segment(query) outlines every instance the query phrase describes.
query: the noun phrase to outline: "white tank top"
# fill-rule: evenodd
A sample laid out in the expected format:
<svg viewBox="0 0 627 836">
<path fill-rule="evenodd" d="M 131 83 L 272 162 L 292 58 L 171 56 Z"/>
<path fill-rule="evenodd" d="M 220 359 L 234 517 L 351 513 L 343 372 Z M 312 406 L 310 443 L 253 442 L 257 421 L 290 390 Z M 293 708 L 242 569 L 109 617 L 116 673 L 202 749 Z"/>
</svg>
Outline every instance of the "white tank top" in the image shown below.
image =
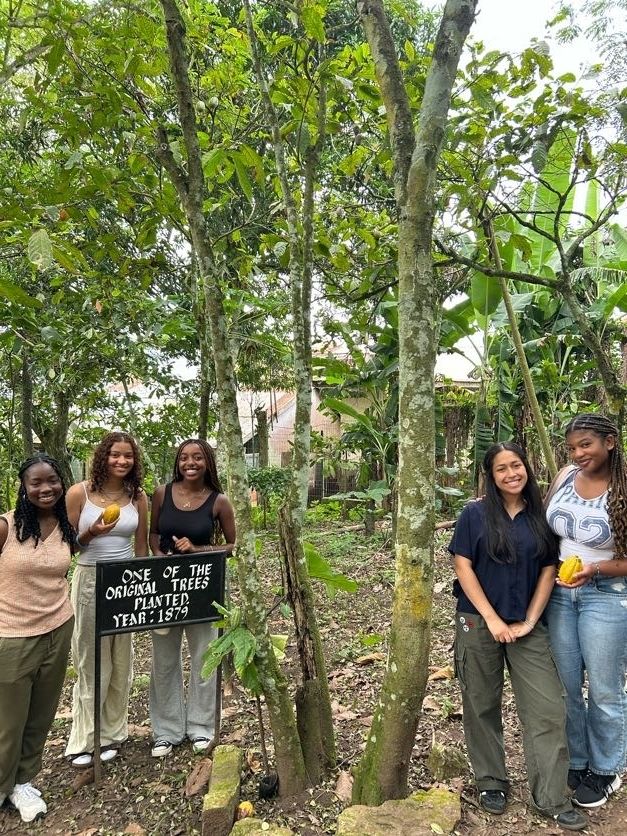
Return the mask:
<svg viewBox="0 0 627 836">
<path fill-rule="evenodd" d="M 78 563 L 83 566 L 95 565 L 97 558 L 133 558 L 132 538 L 138 527 L 139 516 L 136 507 L 130 501 L 127 505 L 121 506 L 120 516 L 116 525 L 108 534 L 100 535 L 92 539 L 89 544 L 81 548 Z M 80 539 L 81 532 L 85 532 L 99 517 L 104 509 L 96 505 L 88 498 L 85 483 L 83 483 L 86 499 L 79 518 L 78 530 Z"/>
<path fill-rule="evenodd" d="M 550 527 L 560 538 L 560 560 L 572 555 L 578 555 L 586 565 L 614 558 L 614 540 L 609 521 L 607 510 L 607 492 L 592 499 L 584 499 L 577 493 L 574 483 L 577 470 L 573 470 L 551 499 L 547 511 L 547 520 Z"/>
</svg>

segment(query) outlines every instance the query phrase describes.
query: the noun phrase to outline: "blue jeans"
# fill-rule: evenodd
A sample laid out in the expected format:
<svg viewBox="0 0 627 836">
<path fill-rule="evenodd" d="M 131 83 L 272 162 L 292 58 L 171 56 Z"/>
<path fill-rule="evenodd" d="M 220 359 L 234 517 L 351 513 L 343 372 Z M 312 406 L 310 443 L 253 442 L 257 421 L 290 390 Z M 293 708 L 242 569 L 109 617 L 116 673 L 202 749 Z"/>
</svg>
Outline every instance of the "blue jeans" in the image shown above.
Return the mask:
<svg viewBox="0 0 627 836">
<path fill-rule="evenodd" d="M 627 654 L 627 582 L 625 578 L 600 577 L 579 588 L 572 589 L 556 586 L 546 610 L 550 639 L 559 674 L 566 690 L 567 732 L 571 769 L 591 768 L 595 773 L 609 775 L 619 774 L 624 768 L 627 740 L 627 696 L 624 691 Z M 583 693 L 585 671 L 588 679 L 587 705 Z"/>
</svg>

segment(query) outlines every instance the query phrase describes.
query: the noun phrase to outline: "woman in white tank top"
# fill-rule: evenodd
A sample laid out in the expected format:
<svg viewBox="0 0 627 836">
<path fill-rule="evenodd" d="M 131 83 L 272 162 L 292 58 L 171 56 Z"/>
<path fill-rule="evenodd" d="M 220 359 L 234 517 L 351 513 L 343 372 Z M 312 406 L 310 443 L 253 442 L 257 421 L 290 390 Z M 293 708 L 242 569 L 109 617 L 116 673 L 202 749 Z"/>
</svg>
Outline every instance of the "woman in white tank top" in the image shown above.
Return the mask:
<svg viewBox="0 0 627 836">
<path fill-rule="evenodd" d="M 75 767 L 86 767 L 92 763 L 94 744 L 95 565 L 98 558 L 119 558 L 147 555 L 147 498 L 141 487 L 142 470 L 139 451 L 135 440 L 127 433 L 113 432 L 105 436 L 94 452 L 91 480 L 71 486 L 67 496 L 68 516 L 78 532 L 79 559 L 72 580 L 72 601 L 76 617 L 76 623 L 72 644 L 72 658 L 77 677 L 73 692 L 72 727 L 66 753 Z M 132 633 L 102 637 L 101 643 L 101 761 L 110 761 L 116 756 L 128 733 L 128 702 L 132 678 Z M 114 523 L 105 524 L 102 519 L 103 509 L 114 503 L 120 506 L 120 516 Z"/>
</svg>

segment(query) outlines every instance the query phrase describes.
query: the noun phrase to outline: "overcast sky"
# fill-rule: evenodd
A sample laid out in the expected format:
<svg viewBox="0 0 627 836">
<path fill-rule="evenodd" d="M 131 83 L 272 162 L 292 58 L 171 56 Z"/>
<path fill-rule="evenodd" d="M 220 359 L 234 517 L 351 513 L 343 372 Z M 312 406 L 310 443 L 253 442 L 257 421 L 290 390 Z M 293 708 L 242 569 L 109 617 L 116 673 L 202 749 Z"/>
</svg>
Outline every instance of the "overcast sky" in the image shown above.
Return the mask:
<svg viewBox="0 0 627 836">
<path fill-rule="evenodd" d="M 581 67 L 594 62 L 597 57 L 589 41 L 583 37 L 570 44 L 559 44 L 545 34 L 545 23 L 555 15 L 557 4 L 551 0 L 523 0 L 519 3 L 512 0 L 480 0 L 478 16 L 471 30 L 471 37 L 476 40 L 482 40 L 487 50 L 496 49 L 512 53 L 519 53 L 527 47 L 533 38 L 549 41 L 556 71 L 561 74 L 567 71 L 577 72 Z M 473 361 L 469 362 L 458 355 L 439 355 L 436 371 L 456 379 L 464 378 L 477 362 L 478 354 L 464 341 L 459 346 Z M 571 0 L 575 9 L 581 7 L 581 0 Z M 477 338 L 475 342 L 480 345 L 481 339 Z"/>
</svg>

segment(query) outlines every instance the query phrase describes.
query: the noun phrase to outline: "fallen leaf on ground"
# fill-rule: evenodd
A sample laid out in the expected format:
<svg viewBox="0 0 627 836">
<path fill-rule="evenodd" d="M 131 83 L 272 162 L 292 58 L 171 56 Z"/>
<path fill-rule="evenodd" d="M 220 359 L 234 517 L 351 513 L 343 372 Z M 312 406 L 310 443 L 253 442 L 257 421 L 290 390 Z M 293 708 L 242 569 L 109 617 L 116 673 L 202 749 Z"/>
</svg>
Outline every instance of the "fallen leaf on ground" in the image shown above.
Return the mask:
<svg viewBox="0 0 627 836">
<path fill-rule="evenodd" d="M 427 681 L 432 681 L 446 679 L 453 679 L 454 673 L 452 666 L 448 665 L 444 667 L 434 670 L 429 676 Z"/>
<path fill-rule="evenodd" d="M 89 768 L 78 772 L 72 782 L 71 787 L 74 793 L 83 787 L 94 782 L 94 771 L 93 766 Z"/>
<path fill-rule="evenodd" d="M 247 750 L 245 757 L 246 763 L 248 767 L 253 773 L 257 773 L 261 770 L 263 765 L 253 750 Z"/>
<path fill-rule="evenodd" d="M 126 826 L 123 832 L 125 834 L 132 834 L 135 836 L 144 836 L 146 833 L 145 829 L 135 822 L 129 822 Z"/>
<path fill-rule="evenodd" d="M 441 706 L 435 698 L 431 696 L 427 696 L 423 701 L 422 707 L 423 711 L 440 711 Z"/>
<path fill-rule="evenodd" d="M 347 771 L 340 771 L 334 790 L 340 800 L 347 803 L 351 801 L 352 796 L 353 778 Z"/>
<path fill-rule="evenodd" d="M 212 759 L 204 758 L 198 762 L 186 780 L 185 790 L 185 794 L 188 798 L 199 793 L 207 787 L 208 782 L 212 767 Z"/>
<path fill-rule="evenodd" d="M 236 705 L 232 705 L 222 709 L 221 714 L 222 718 L 227 718 L 239 714 L 241 710 L 240 706 Z"/>
<path fill-rule="evenodd" d="M 371 664 L 378 661 L 384 661 L 386 657 L 384 653 L 378 652 L 374 652 L 372 653 L 366 654 L 356 659 L 355 662 L 356 665 L 363 666 Z"/>
<path fill-rule="evenodd" d="M 237 729 L 222 739 L 222 743 L 227 744 L 238 744 L 242 742 L 246 733 L 243 729 Z"/>
<path fill-rule="evenodd" d="M 128 729 L 129 733 L 129 737 L 148 737 L 151 733 L 151 729 L 149 726 L 129 724 Z"/>
</svg>

